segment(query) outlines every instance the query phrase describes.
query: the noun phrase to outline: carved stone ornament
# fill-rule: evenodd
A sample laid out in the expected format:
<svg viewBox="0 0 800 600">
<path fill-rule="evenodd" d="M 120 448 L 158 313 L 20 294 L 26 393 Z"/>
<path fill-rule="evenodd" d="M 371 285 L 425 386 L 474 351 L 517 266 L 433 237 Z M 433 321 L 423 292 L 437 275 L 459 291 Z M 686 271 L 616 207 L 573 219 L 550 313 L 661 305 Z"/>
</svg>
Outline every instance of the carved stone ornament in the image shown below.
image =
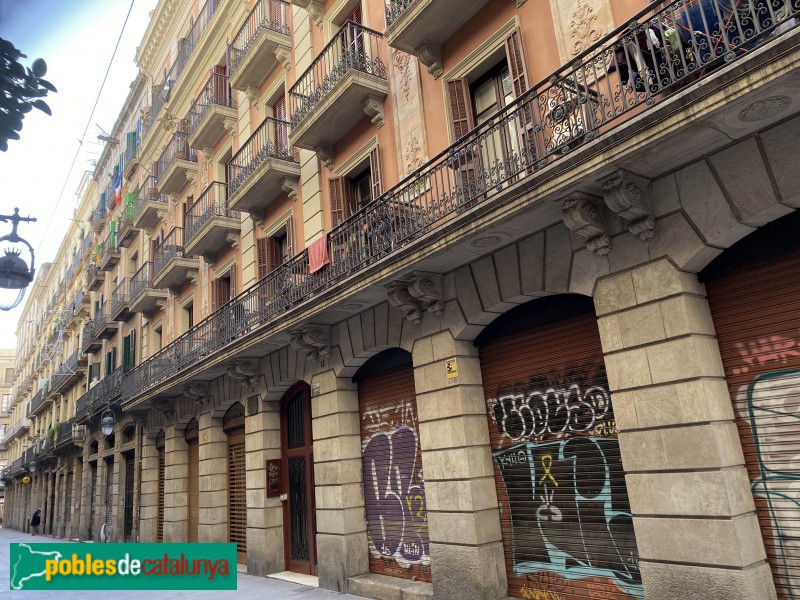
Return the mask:
<svg viewBox="0 0 800 600">
<path fill-rule="evenodd" d="M 236 119 L 230 117 L 226 117 L 223 121 L 223 126 L 226 131 L 232 136 L 236 134 L 237 123 Z"/>
<path fill-rule="evenodd" d="M 174 414 L 174 407 L 172 402 L 166 399 L 161 398 L 157 398 L 151 401 L 154 410 L 162 413 L 164 417 L 165 421 L 169 421 Z"/>
<path fill-rule="evenodd" d="M 333 156 L 334 158 L 333 148 L 333 144 L 324 143 L 320 143 L 314 146 L 314 150 L 318 157 L 329 170 L 333 169 L 334 165 Z"/>
<path fill-rule="evenodd" d="M 307 360 L 316 360 L 330 356 L 331 351 L 330 344 L 330 327 L 326 325 L 321 325 L 307 324 L 289 333 L 292 347 L 298 350 L 305 351 Z"/>
<path fill-rule="evenodd" d="M 416 271 L 411 273 L 408 277 L 390 282 L 387 286 L 387 294 L 390 305 L 401 310 L 406 319 L 417 324 L 421 323 L 423 311 L 427 311 L 441 316 L 443 308 L 441 284 L 441 275 L 427 272 Z"/>
<path fill-rule="evenodd" d="M 186 278 L 194 285 L 198 284 L 198 269 L 186 269 L 185 274 Z"/>
<path fill-rule="evenodd" d="M 256 104 L 260 94 L 259 88 L 252 86 L 248 86 L 245 90 L 245 94 L 250 104 L 252 105 Z"/>
<path fill-rule="evenodd" d="M 573 56 L 578 54 L 590 45 L 600 39 L 602 34 L 598 27 L 598 18 L 592 6 L 585 2 L 579 1 L 573 11 L 569 25 L 569 35 L 572 44 L 571 49 Z"/>
<path fill-rule="evenodd" d="M 228 364 L 226 368 L 226 372 L 231 378 L 243 381 L 250 389 L 254 388 L 257 382 L 257 366 L 253 361 L 241 359 Z"/>
<path fill-rule="evenodd" d="M 216 255 L 213 253 L 207 252 L 200 255 L 200 256 L 204 263 L 210 267 L 213 267 L 216 263 Z"/>
<path fill-rule="evenodd" d="M 252 208 L 247 211 L 249 215 L 253 221 L 255 226 L 264 229 L 265 223 L 263 216 L 263 211 L 260 209 Z"/>
<path fill-rule="evenodd" d="M 304 8 L 308 13 L 312 21 L 320 28 L 322 27 L 324 14 L 324 0 L 291 0 L 291 3 L 297 6 Z"/>
<path fill-rule="evenodd" d="M 384 100 L 377 96 L 370 94 L 365 97 L 362 102 L 362 107 L 364 112 L 379 129 L 384 125 Z"/>
<path fill-rule="evenodd" d="M 616 172 L 600 180 L 603 187 L 605 203 L 609 209 L 626 221 L 628 231 L 643 241 L 648 242 L 655 234 L 655 220 L 652 214 L 651 208 L 649 186 L 649 179 L 623 169 L 618 169 Z"/>
<path fill-rule="evenodd" d="M 208 384 L 204 383 L 197 382 L 193 383 L 190 383 L 184 386 L 183 394 L 189 399 L 199 404 L 205 404 L 208 400 L 210 395 L 209 392 Z"/>
<path fill-rule="evenodd" d="M 225 234 L 225 240 L 230 244 L 233 249 L 238 248 L 240 243 L 240 235 L 230 231 Z"/>
<path fill-rule="evenodd" d="M 426 66 L 430 74 L 436 79 L 440 77 L 443 71 L 442 67 L 441 46 L 432 42 L 426 40 L 415 49 L 415 53 L 422 64 Z"/>
<path fill-rule="evenodd" d="M 284 192 L 287 193 L 289 198 L 294 201 L 298 198 L 299 188 L 299 182 L 297 178 L 283 177 L 280 181 L 281 187 Z"/>
<path fill-rule="evenodd" d="M 278 46 L 275 51 L 275 55 L 277 60 L 283 65 L 284 69 L 288 70 L 291 65 L 291 51 L 284 47 Z"/>
<path fill-rule="evenodd" d="M 410 61 L 410 55 L 397 49 L 392 49 L 392 55 L 393 61 L 400 75 L 401 89 L 406 100 L 409 99 L 411 91 L 411 70 L 409 65 Z"/>
<path fill-rule="evenodd" d="M 601 256 L 607 255 L 610 250 L 610 241 L 606 219 L 605 207 L 602 199 L 579 191 L 576 191 L 558 200 L 562 207 L 562 215 L 564 223 L 568 228 L 586 239 L 586 247 L 591 251 Z"/>
</svg>

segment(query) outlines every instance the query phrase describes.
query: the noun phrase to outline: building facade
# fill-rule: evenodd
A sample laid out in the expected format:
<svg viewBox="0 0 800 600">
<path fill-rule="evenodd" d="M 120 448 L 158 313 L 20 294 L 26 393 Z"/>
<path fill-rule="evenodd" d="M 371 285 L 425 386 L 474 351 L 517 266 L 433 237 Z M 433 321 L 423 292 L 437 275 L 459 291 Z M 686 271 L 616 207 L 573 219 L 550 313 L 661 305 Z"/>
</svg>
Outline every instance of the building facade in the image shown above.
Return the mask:
<svg viewBox="0 0 800 600">
<path fill-rule="evenodd" d="M 42 508 L 44 533 L 76 539 L 123 542 L 234 542 L 249 573 L 301 572 L 318 576 L 321 587 L 377 598 L 495 599 L 506 598 L 791 598 L 800 592 L 800 548 L 797 544 L 800 334 L 800 51 L 796 0 L 594 0 L 537 2 L 498 0 L 258 0 L 254 2 L 160 0 L 135 58 L 140 70 L 95 171 L 84 180 L 75 220 L 50 268 L 42 269 L 20 324 L 9 445 L 6 522 L 23 529 L 34 508 Z"/>
<path fill-rule="evenodd" d="M 3 442 L 10 425 L 10 409 L 12 402 L 14 380 L 15 378 L 15 351 L 12 349 L 0 349 L 0 390 L 0 473 L 4 472 L 7 464 L 7 449 Z M 0 524 L 2 524 L 5 496 L 5 487 L 4 483 L 0 478 Z"/>
</svg>

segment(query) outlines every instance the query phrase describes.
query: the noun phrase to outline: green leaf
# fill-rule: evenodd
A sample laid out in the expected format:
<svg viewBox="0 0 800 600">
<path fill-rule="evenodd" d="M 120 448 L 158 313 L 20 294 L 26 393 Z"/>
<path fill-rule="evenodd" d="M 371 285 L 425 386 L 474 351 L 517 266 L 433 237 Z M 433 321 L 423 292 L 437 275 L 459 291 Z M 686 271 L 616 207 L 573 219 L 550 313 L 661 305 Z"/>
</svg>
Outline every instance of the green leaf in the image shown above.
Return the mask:
<svg viewBox="0 0 800 600">
<path fill-rule="evenodd" d="M 43 59 L 39 58 L 34 61 L 32 65 L 32 72 L 38 77 L 43 77 L 47 72 L 47 67 L 46 63 Z"/>
<path fill-rule="evenodd" d="M 48 115 L 53 115 L 48 105 L 42 100 L 36 100 L 31 102 L 31 106 L 35 107 L 43 112 Z"/>
</svg>

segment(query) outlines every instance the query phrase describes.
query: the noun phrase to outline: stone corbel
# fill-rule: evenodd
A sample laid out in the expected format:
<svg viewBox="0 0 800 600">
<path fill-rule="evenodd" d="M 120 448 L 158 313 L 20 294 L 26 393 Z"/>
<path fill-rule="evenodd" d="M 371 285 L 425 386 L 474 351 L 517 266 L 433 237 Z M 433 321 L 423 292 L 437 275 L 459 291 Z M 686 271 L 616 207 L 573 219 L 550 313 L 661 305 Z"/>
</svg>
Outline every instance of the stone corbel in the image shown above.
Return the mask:
<svg viewBox="0 0 800 600">
<path fill-rule="evenodd" d="M 155 303 L 158 308 L 162 310 L 165 310 L 167 305 L 167 300 L 165 299 L 157 299 Z"/>
<path fill-rule="evenodd" d="M 211 162 L 213 158 L 214 152 L 214 148 L 212 147 L 206 147 L 208 146 L 201 148 L 201 152 L 206 162 Z"/>
<path fill-rule="evenodd" d="M 245 94 L 250 104 L 255 105 L 260 95 L 260 90 L 256 87 L 252 86 L 248 86 L 245 90 Z"/>
<path fill-rule="evenodd" d="M 216 263 L 216 257 L 214 254 L 210 253 L 202 253 L 201 258 L 208 266 L 213 267 Z"/>
<path fill-rule="evenodd" d="M 436 79 L 440 77 L 443 71 L 442 66 L 441 45 L 425 40 L 422 44 L 415 49 L 415 53 L 422 64 L 426 66 L 430 74 Z"/>
<path fill-rule="evenodd" d="M 370 94 L 362 100 L 362 108 L 364 112 L 379 129 L 384 125 L 384 100 L 377 96 Z"/>
<path fill-rule="evenodd" d="M 172 402 L 166 399 L 161 398 L 157 398 L 151 401 L 154 410 L 162 413 L 165 419 L 165 423 L 169 422 L 174 414 L 174 408 Z"/>
<path fill-rule="evenodd" d="M 294 201 L 298 199 L 299 185 L 299 180 L 296 178 L 283 177 L 280 181 L 281 187 L 283 191 L 287 193 L 289 198 Z"/>
<path fill-rule="evenodd" d="M 601 256 L 607 255 L 610 250 L 610 241 L 606 219 L 605 208 L 602 199 L 579 191 L 576 191 L 556 201 L 562 206 L 562 216 L 564 223 L 568 228 L 586 239 L 586 247 L 591 251 Z"/>
<path fill-rule="evenodd" d="M 330 356 L 331 351 L 330 344 L 330 327 L 327 325 L 318 325 L 308 324 L 289 332 L 291 346 L 297 350 L 305 351 L 307 360 L 315 360 Z"/>
<path fill-rule="evenodd" d="M 234 249 L 239 247 L 240 241 L 240 235 L 230 231 L 226 233 L 225 238 L 226 242 L 230 244 Z"/>
<path fill-rule="evenodd" d="M 320 143 L 314 146 L 314 150 L 319 158 L 325 165 L 329 170 L 332 170 L 334 166 L 334 160 L 333 145 L 326 143 Z"/>
<path fill-rule="evenodd" d="M 185 173 L 185 175 L 187 182 L 191 184 L 193 187 L 196 183 L 197 179 L 197 170 L 187 169 Z"/>
<path fill-rule="evenodd" d="M 262 212 L 260 209 L 254 209 L 252 208 L 247 211 L 254 223 L 254 226 L 263 229 L 265 224 Z"/>
<path fill-rule="evenodd" d="M 205 404 L 210 397 L 208 384 L 204 383 L 196 382 L 194 383 L 190 383 L 184 386 L 183 393 L 188 399 L 198 404 Z"/>
<path fill-rule="evenodd" d="M 186 279 L 188 279 L 193 285 L 197 285 L 198 281 L 198 269 L 187 269 L 185 272 Z"/>
<path fill-rule="evenodd" d="M 235 135 L 237 123 L 235 118 L 227 117 L 223 119 L 223 126 L 226 131 L 231 135 Z"/>
<path fill-rule="evenodd" d="M 257 382 L 257 365 L 249 360 L 240 359 L 227 364 L 226 371 L 229 376 L 234 379 L 243 381 L 250 389 L 254 388 Z"/>
<path fill-rule="evenodd" d="M 423 311 L 427 311 L 438 315 L 442 314 L 443 307 L 441 283 L 441 275 L 427 272 L 415 271 L 405 278 L 392 281 L 386 286 L 388 299 L 390 305 L 401 310 L 406 319 L 417 324 L 421 323 Z"/>
<path fill-rule="evenodd" d="M 171 192 L 168 194 L 172 204 L 177 205 L 181 203 L 182 203 L 182 201 L 178 192 Z"/>
<path fill-rule="evenodd" d="M 655 220 L 652 214 L 651 207 L 649 186 L 650 182 L 647 178 L 623 169 L 618 169 L 616 172 L 600 180 L 604 191 L 604 200 L 609 209 L 626 221 L 628 231 L 644 242 L 650 241 L 655 234 Z"/>
<path fill-rule="evenodd" d="M 291 3 L 304 7 L 312 21 L 316 24 L 318 28 L 322 28 L 323 24 L 324 10 L 324 0 L 296 0 Z"/>
<path fill-rule="evenodd" d="M 288 49 L 282 46 L 278 46 L 275 51 L 275 55 L 277 60 L 283 65 L 284 69 L 288 70 L 291 65 L 291 50 Z"/>
</svg>

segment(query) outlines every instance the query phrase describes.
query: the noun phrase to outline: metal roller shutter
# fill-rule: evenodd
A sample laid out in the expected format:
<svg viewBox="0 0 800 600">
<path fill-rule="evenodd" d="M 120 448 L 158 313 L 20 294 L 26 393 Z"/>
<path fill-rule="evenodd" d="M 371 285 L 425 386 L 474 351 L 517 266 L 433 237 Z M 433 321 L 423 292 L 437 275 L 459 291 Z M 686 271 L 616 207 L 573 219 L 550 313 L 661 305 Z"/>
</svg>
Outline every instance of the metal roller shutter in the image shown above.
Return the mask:
<svg viewBox="0 0 800 600">
<path fill-rule="evenodd" d="M 165 444 L 163 432 L 161 432 L 158 437 L 157 441 L 158 463 L 157 501 L 157 509 L 156 542 L 164 542 L 165 494 Z"/>
<path fill-rule="evenodd" d="M 114 504 L 113 499 L 114 469 L 114 460 L 113 459 L 106 459 L 105 465 L 106 471 L 105 500 L 105 513 L 102 542 L 112 542 L 113 508 Z"/>
<path fill-rule="evenodd" d="M 88 519 L 88 526 L 87 539 L 94 542 L 95 512 L 97 497 L 97 479 L 98 475 L 97 468 L 97 461 L 90 462 L 90 503 Z"/>
<path fill-rule="evenodd" d="M 244 428 L 239 428 L 228 432 L 228 492 L 229 514 L 229 541 L 237 544 L 238 561 L 242 563 L 246 562 L 247 540 L 246 474 L 245 465 L 245 437 Z"/>
<path fill-rule="evenodd" d="M 722 356 L 724 367 L 767 554 L 780 598 L 797 598 L 800 587 L 800 251 L 795 251 L 736 271 L 707 283 L 709 302 Z"/>
<path fill-rule="evenodd" d="M 187 445 L 187 542 L 198 542 L 199 518 L 199 437 L 198 422 L 193 419 L 187 427 L 185 438 Z"/>
<path fill-rule="evenodd" d="M 585 313 L 493 340 L 480 347 L 480 360 L 485 393 L 510 595 L 523 598 L 557 598 L 561 600 L 600 598 L 611 600 L 643 597 L 637 551 L 613 413 L 596 320 L 592 313 Z"/>
<path fill-rule="evenodd" d="M 418 421 L 413 366 L 409 364 L 368 376 L 358 381 L 363 467 L 364 492 L 368 533 L 370 571 L 374 573 L 429 582 L 431 578 L 427 515 L 418 428 Z"/>
</svg>

